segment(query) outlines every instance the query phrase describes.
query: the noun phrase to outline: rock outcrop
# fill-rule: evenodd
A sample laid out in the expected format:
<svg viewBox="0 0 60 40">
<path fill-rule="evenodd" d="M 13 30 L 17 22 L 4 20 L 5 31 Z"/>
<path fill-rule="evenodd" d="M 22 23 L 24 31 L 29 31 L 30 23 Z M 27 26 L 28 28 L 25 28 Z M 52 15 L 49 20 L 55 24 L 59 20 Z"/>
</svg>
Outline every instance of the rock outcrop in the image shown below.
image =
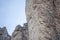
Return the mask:
<svg viewBox="0 0 60 40">
<path fill-rule="evenodd" d="M 22 40 L 28 40 L 29 36 L 28 31 L 28 24 L 26 23 L 25 22 L 22 28 L 22 32 L 23 36 L 22 34 Z"/>
<path fill-rule="evenodd" d="M 19 25 L 17 25 L 12 35 L 11 40 L 22 40 L 22 27 Z"/>
<path fill-rule="evenodd" d="M 26 22 L 23 27 L 19 25 L 17 25 L 12 35 L 11 40 L 28 40 L 28 26 Z"/>
<path fill-rule="evenodd" d="M 60 0 L 26 0 L 26 15 L 28 24 L 29 36 L 29 40 L 60 40 Z"/>
<path fill-rule="evenodd" d="M 4 28 L 0 28 L 0 40 L 11 40 L 11 37 L 8 33 L 6 27 L 2 27 Z"/>
</svg>

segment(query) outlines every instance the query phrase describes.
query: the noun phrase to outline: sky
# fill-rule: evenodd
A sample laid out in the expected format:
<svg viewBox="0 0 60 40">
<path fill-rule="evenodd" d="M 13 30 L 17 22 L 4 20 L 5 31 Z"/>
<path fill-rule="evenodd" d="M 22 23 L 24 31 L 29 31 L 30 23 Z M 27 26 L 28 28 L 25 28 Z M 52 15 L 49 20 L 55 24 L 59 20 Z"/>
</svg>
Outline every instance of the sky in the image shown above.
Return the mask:
<svg viewBox="0 0 60 40">
<path fill-rule="evenodd" d="M 18 24 L 21 25 L 22 25 L 26 22 L 25 9 L 25 0 L 0 0 L 0 27 L 2 27 L 6 26 L 7 29 L 9 34 L 11 35 L 13 31 Z"/>
</svg>

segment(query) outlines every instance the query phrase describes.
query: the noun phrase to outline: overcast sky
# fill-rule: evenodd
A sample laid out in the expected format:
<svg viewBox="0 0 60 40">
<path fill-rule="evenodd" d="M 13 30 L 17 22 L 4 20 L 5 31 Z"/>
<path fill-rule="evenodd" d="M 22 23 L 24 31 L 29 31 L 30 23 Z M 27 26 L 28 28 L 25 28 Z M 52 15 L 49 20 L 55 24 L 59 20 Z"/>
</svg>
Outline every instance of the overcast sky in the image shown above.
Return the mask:
<svg viewBox="0 0 60 40">
<path fill-rule="evenodd" d="M 20 24 L 21 25 L 26 22 L 25 11 L 25 0 L 0 0 L 0 27 L 6 26 L 9 34 L 11 35 L 13 31 L 16 26 L 16 25 Z"/>
</svg>

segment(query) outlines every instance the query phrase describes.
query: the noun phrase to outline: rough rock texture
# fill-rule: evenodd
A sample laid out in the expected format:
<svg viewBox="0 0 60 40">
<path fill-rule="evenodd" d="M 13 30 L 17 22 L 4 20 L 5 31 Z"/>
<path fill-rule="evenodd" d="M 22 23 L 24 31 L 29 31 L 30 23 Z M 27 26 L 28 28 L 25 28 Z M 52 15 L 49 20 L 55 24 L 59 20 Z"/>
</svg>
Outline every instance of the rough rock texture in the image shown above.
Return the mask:
<svg viewBox="0 0 60 40">
<path fill-rule="evenodd" d="M 11 40 L 22 40 L 22 27 L 19 25 L 17 25 L 12 35 Z"/>
<path fill-rule="evenodd" d="M 22 34 L 22 40 L 28 40 L 29 37 L 28 32 L 28 24 L 26 22 L 22 28 L 22 32 L 23 36 Z"/>
<path fill-rule="evenodd" d="M 11 40 L 11 37 L 8 33 L 6 27 L 2 27 L 4 28 L 0 28 L 0 40 Z"/>
<path fill-rule="evenodd" d="M 17 25 L 12 35 L 11 40 L 28 40 L 28 26 L 26 22 L 23 27 L 19 25 Z"/>
<path fill-rule="evenodd" d="M 60 0 L 26 0 L 26 15 L 28 24 L 29 36 L 29 40 L 60 40 Z"/>
</svg>

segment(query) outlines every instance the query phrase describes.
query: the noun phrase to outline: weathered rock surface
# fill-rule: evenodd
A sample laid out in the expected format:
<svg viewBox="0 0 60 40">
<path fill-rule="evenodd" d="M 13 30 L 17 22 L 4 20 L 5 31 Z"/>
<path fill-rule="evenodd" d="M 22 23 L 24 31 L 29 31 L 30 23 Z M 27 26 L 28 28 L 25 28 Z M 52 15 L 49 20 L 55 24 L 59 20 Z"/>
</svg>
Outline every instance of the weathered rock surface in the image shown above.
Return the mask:
<svg viewBox="0 0 60 40">
<path fill-rule="evenodd" d="M 26 15 L 28 24 L 29 36 L 29 40 L 60 40 L 60 0 L 26 0 Z"/>
<path fill-rule="evenodd" d="M 22 27 L 19 25 L 17 25 L 12 35 L 11 40 L 22 40 Z"/>
<path fill-rule="evenodd" d="M 11 37 L 8 33 L 6 27 L 2 27 L 4 28 L 0 28 L 0 40 L 11 40 Z"/>
<path fill-rule="evenodd" d="M 17 25 L 12 35 L 11 40 L 28 40 L 28 26 L 26 22 L 23 27 L 19 25 Z"/>
<path fill-rule="evenodd" d="M 24 26 L 22 28 L 22 40 L 28 40 L 28 24 L 26 23 L 24 23 Z"/>
</svg>

